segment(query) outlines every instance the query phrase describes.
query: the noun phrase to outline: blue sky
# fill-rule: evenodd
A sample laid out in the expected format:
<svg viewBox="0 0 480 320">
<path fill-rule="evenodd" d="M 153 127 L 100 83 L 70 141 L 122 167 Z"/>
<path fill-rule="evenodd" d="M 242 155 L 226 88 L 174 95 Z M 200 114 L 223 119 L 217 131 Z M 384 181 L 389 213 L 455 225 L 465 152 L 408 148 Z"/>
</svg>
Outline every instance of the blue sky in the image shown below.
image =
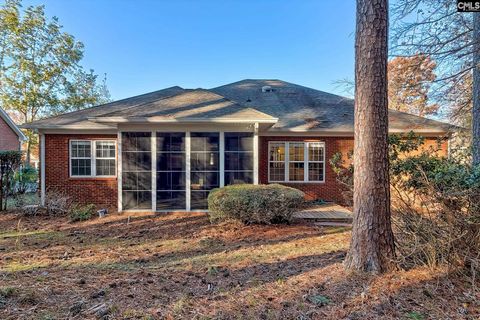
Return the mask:
<svg viewBox="0 0 480 320">
<path fill-rule="evenodd" d="M 340 7 L 337 1 L 313 0 L 294 1 L 290 0 L 255 0 L 221 1 L 179 0 L 173 1 L 141 0 L 24 0 L 24 6 L 44 4 L 48 15 L 58 17 L 65 30 L 85 44 L 84 67 L 94 69 L 97 74 L 107 73 L 108 85 L 113 98 L 118 99 L 155 90 L 174 85 L 190 88 L 208 88 L 247 78 L 276 78 L 335 93 L 344 94 L 343 89 L 335 81 L 353 77 L 354 57 L 355 0 L 342 1 Z"/>
</svg>

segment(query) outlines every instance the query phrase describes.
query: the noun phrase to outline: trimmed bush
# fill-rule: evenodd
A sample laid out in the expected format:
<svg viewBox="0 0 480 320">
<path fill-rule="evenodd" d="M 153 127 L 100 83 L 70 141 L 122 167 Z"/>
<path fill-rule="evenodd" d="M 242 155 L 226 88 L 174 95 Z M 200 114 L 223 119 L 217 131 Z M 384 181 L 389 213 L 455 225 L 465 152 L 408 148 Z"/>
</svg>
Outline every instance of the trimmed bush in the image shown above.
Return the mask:
<svg viewBox="0 0 480 320">
<path fill-rule="evenodd" d="M 239 184 L 212 190 L 208 198 L 209 216 L 212 223 L 228 220 L 237 220 L 247 224 L 254 223 L 262 224 L 285 223 L 291 221 L 293 213 L 303 205 L 304 201 L 304 193 L 300 190 L 278 184 L 264 185 Z"/>
</svg>

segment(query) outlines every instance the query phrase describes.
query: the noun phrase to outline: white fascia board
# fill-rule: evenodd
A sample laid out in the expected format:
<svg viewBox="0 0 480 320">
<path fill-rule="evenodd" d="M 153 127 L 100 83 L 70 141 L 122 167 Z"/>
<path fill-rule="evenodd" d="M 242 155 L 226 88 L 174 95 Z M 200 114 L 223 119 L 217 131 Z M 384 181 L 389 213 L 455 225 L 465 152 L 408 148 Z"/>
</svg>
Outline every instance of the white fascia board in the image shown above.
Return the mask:
<svg viewBox="0 0 480 320">
<path fill-rule="evenodd" d="M 153 119 L 140 117 L 138 118 L 131 118 L 113 117 L 108 118 L 91 118 L 88 120 L 103 123 L 130 123 L 134 124 L 143 123 L 160 123 L 180 123 L 184 124 L 193 123 L 277 123 L 279 118 L 265 119 L 247 119 L 227 118 L 205 119 L 198 119 L 194 118 L 188 119 Z"/>
</svg>

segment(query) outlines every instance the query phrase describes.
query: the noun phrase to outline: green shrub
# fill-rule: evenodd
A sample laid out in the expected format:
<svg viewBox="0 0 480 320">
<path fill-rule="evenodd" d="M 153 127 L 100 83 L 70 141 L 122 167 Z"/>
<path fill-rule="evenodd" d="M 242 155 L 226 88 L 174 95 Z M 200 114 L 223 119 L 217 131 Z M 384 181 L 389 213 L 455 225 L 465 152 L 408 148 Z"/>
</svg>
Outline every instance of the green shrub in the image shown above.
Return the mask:
<svg viewBox="0 0 480 320">
<path fill-rule="evenodd" d="M 29 192 L 36 192 L 36 186 L 38 179 L 38 170 L 34 168 L 29 166 L 25 166 L 16 172 L 14 176 L 14 180 L 16 191 L 17 193 L 22 194 Z"/>
<path fill-rule="evenodd" d="M 252 223 L 267 224 L 288 222 L 291 221 L 293 213 L 303 205 L 304 201 L 304 193 L 296 189 L 276 184 L 268 185 L 259 185 L 242 184 L 228 186 L 210 191 L 208 199 L 209 215 L 211 223 L 227 220 L 238 220 L 244 223 Z"/>
<path fill-rule="evenodd" d="M 95 211 L 95 205 L 91 204 L 82 206 L 76 205 L 72 206 L 72 207 L 70 211 L 70 220 L 73 222 L 89 220 L 93 215 Z"/>
</svg>

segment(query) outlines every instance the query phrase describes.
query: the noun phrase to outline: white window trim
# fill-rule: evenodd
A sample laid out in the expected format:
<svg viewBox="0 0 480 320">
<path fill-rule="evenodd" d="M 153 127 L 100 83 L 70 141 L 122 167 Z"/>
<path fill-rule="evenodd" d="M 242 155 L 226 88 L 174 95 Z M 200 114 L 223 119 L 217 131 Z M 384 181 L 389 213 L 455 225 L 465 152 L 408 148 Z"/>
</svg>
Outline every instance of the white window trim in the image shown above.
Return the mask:
<svg viewBox="0 0 480 320">
<path fill-rule="evenodd" d="M 268 150 L 267 154 L 268 160 L 268 183 L 281 183 L 304 184 L 318 184 L 325 183 L 326 169 L 325 163 L 326 161 L 326 149 L 325 142 L 316 141 L 312 142 L 298 141 L 268 141 Z M 289 181 L 289 147 L 290 143 L 304 143 L 304 181 Z M 285 177 L 284 181 L 278 181 L 270 179 L 270 163 L 275 162 L 282 162 L 280 161 L 270 161 L 270 155 L 271 145 L 276 143 L 283 143 L 285 148 L 285 158 L 284 163 Z M 323 146 L 323 180 L 315 181 L 309 181 L 309 177 L 308 173 L 309 169 L 309 147 L 310 143 Z M 310 161 L 313 163 L 318 163 L 322 162 L 322 161 Z"/>
<path fill-rule="evenodd" d="M 96 142 L 109 142 L 114 143 L 115 147 L 115 168 L 117 168 L 117 163 L 118 163 L 117 156 L 117 148 L 118 148 L 116 140 L 106 139 L 91 140 L 83 139 L 73 139 L 69 141 L 69 177 L 72 178 L 113 178 L 117 176 L 117 169 L 115 169 L 115 175 L 96 175 Z M 91 163 L 91 175 L 72 175 L 72 146 L 73 142 L 89 142 L 91 150 L 91 157 L 89 158 L 85 157 L 84 159 L 90 159 Z M 99 158 L 102 159 L 114 159 L 112 158 Z M 82 159 L 78 157 L 74 159 Z"/>
</svg>

